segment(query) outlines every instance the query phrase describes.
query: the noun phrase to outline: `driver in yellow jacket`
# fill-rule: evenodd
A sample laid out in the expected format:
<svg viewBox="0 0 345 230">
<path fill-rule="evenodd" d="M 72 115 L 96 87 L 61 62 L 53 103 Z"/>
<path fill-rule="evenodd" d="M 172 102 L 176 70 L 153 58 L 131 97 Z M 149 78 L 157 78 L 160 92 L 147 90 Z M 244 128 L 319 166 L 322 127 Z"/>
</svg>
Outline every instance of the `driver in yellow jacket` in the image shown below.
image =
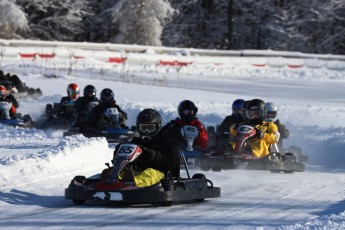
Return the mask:
<svg viewBox="0 0 345 230">
<path fill-rule="evenodd" d="M 249 121 L 245 123 L 255 127 L 256 133 L 253 138 L 248 140 L 248 144 L 251 148 L 252 153 L 254 157 L 261 158 L 270 155 L 269 149 L 270 145 L 277 143 L 279 139 L 280 135 L 278 131 L 278 127 L 272 122 L 268 122 L 264 121 L 265 119 L 265 110 L 264 108 L 265 104 L 262 100 L 258 99 L 252 99 L 248 104 L 246 110 L 246 116 Z M 236 125 L 231 127 L 230 131 L 235 137 L 237 132 L 236 129 Z"/>
</svg>

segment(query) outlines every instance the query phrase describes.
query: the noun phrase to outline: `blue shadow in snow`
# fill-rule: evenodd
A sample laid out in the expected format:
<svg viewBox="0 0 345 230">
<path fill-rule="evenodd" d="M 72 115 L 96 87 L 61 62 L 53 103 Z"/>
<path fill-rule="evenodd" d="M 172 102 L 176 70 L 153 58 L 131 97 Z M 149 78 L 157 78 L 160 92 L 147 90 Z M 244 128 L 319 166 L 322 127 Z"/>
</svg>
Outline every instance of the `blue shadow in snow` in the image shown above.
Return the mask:
<svg viewBox="0 0 345 230">
<path fill-rule="evenodd" d="M 7 202 L 5 203 L 16 205 L 34 205 L 43 207 L 48 208 L 64 207 L 68 207 L 70 206 L 70 202 L 66 200 L 64 200 L 62 196 L 41 196 L 33 193 L 22 191 L 16 189 L 12 189 L 11 191 L 6 193 L 0 191 L 0 201 Z"/>
<path fill-rule="evenodd" d="M 324 210 L 323 210 L 316 212 L 315 212 L 310 213 L 316 215 L 320 216 L 324 216 L 333 215 L 331 214 L 337 215 L 345 211 L 345 200 L 342 200 L 335 204 L 330 205 L 329 207 Z"/>
</svg>

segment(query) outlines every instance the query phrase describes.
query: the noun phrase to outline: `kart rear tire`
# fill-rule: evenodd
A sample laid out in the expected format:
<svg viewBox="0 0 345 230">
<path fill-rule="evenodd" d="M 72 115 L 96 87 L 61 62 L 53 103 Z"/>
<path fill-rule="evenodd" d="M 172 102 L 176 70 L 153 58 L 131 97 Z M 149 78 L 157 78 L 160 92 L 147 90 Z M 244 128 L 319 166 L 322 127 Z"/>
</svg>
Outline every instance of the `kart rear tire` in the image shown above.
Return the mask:
<svg viewBox="0 0 345 230">
<path fill-rule="evenodd" d="M 192 179 L 205 179 L 206 181 L 206 176 L 204 174 L 196 173 L 198 174 L 194 174 L 192 177 Z"/>
<path fill-rule="evenodd" d="M 206 176 L 203 174 L 194 174 L 192 177 L 192 179 L 202 179 L 207 180 Z M 194 199 L 194 201 L 201 202 L 205 200 L 205 198 L 201 199 Z"/>
<path fill-rule="evenodd" d="M 84 185 L 86 182 L 87 181 L 85 176 L 75 176 L 73 180 L 75 180 L 80 183 Z"/>
<path fill-rule="evenodd" d="M 162 202 L 161 205 L 161 206 L 165 207 L 169 207 L 172 206 L 173 202 L 171 201 L 164 201 L 166 202 Z"/>
<path fill-rule="evenodd" d="M 221 172 L 222 171 L 222 167 L 217 166 L 213 166 L 211 169 L 213 170 L 211 171 L 217 172 Z"/>
<path fill-rule="evenodd" d="M 81 176 L 80 175 L 76 176 L 72 179 L 84 185 L 86 182 L 87 181 L 85 176 Z M 73 199 L 72 202 L 76 205 L 81 205 L 85 204 L 86 200 L 79 200 Z"/>
<path fill-rule="evenodd" d="M 86 201 L 84 200 L 72 200 L 74 204 L 78 205 L 82 205 L 85 204 Z"/>
<path fill-rule="evenodd" d="M 204 171 L 208 171 L 212 168 L 211 167 L 203 163 L 201 163 L 199 167 L 200 169 L 200 170 Z"/>
</svg>

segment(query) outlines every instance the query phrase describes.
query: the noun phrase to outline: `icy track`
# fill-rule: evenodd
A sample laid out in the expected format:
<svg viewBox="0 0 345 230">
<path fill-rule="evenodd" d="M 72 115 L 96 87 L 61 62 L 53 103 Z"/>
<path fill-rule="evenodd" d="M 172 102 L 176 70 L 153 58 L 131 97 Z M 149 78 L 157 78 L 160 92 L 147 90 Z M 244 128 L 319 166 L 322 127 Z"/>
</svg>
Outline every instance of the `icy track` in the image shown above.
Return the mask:
<svg viewBox="0 0 345 230">
<path fill-rule="evenodd" d="M 44 132 L 40 130 L 15 128 L 0 126 L 0 229 L 38 229 L 42 228 L 57 229 L 245 229 L 340 229 L 345 228 L 344 218 L 345 196 L 344 136 L 345 128 L 343 79 L 319 79 L 315 81 L 305 73 L 302 78 L 270 77 L 268 68 L 262 76 L 257 71 L 254 77 L 250 74 L 240 77 L 194 76 L 191 72 L 187 77 L 175 72 L 166 73 L 172 78 L 162 83 L 150 82 L 149 77 L 142 75 L 133 83 L 98 80 L 61 74 L 57 79 L 47 79 L 36 70 L 20 76 L 28 85 L 41 88 L 45 96 L 35 100 L 21 100 L 19 112 L 31 115 L 35 120 L 43 112 L 46 103 L 58 102 L 65 93 L 67 84 L 75 81 L 82 88 L 88 84 L 94 84 L 99 92 L 106 87 L 113 88 L 118 103 L 129 115 L 129 124 L 134 124 L 136 113 L 147 107 L 157 108 L 166 122 L 176 117 L 176 109 L 178 102 L 184 99 L 191 99 L 196 103 L 199 109 L 198 117 L 207 125 L 217 125 L 229 113 L 232 101 L 238 98 L 250 99 L 257 98 L 275 102 L 279 105 L 281 121 L 286 124 L 290 131 L 291 137 L 285 141 L 285 146 L 297 145 L 310 157 L 304 173 L 284 174 L 274 174 L 264 171 L 231 170 L 219 172 L 203 172 L 215 185 L 222 187 L 221 198 L 208 200 L 200 203 L 177 204 L 171 207 L 140 205 L 128 207 L 122 205 L 91 203 L 81 206 L 74 206 L 71 201 L 63 199 L 64 189 L 75 175 L 90 176 L 99 172 L 107 166 L 103 164 L 110 161 L 115 146 L 109 146 L 104 138 L 94 138 L 88 139 L 82 136 L 62 138 L 62 131 L 54 131 Z M 11 71 L 20 72 L 24 69 L 11 67 Z M 193 175 L 200 170 L 192 170 Z"/>
</svg>

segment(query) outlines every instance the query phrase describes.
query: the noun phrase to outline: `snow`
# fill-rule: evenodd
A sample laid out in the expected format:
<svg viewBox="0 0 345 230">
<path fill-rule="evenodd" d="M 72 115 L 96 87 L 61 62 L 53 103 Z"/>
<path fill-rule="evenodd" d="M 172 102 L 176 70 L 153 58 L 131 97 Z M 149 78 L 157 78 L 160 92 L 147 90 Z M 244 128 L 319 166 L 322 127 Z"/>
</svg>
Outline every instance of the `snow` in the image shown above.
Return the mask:
<svg viewBox="0 0 345 230">
<path fill-rule="evenodd" d="M 42 88 L 43 96 L 37 99 L 21 99 L 19 110 L 22 114 L 30 114 L 35 120 L 41 115 L 47 103 L 58 102 L 66 92 L 66 86 L 72 82 L 78 83 L 81 88 L 89 84 L 95 85 L 99 93 L 104 87 L 114 89 L 116 101 L 129 115 L 128 125 L 134 125 L 135 118 L 139 111 L 148 107 L 157 109 L 163 117 L 163 121 L 167 122 L 177 116 L 176 108 L 180 101 L 186 99 L 193 100 L 199 108 L 198 117 L 207 125 L 218 125 L 231 111 L 231 102 L 238 98 L 248 99 L 259 98 L 277 103 L 279 109 L 279 119 L 288 127 L 291 137 L 284 142 L 285 147 L 293 145 L 299 146 L 309 157 L 305 172 L 290 174 L 273 174 L 267 171 L 227 170 L 220 172 L 203 172 L 217 187 L 221 187 L 221 198 L 211 199 L 201 203 L 177 204 L 171 207 L 150 206 L 144 205 L 130 206 L 90 203 L 83 206 L 74 206 L 71 201 L 64 199 L 64 190 L 75 175 L 90 176 L 99 173 L 111 159 L 115 145 L 109 145 L 104 138 L 86 138 L 80 135 L 63 138 L 62 131 L 15 128 L 0 126 L 0 225 L 1 229 L 37 229 L 41 228 L 54 229 L 89 229 L 93 228 L 110 229 L 259 229 L 345 229 L 345 178 L 344 153 L 345 137 L 344 95 L 343 91 L 345 74 L 342 68 L 328 69 L 319 61 L 304 60 L 311 67 L 300 70 L 287 70 L 281 67 L 281 60 L 277 58 L 272 66 L 261 68 L 246 68 L 242 62 L 250 63 L 253 59 L 238 59 L 238 68 L 223 66 L 208 68 L 193 66 L 184 68 L 151 66 L 133 69 L 128 69 L 129 74 L 122 78 L 112 77 L 118 68 L 114 68 L 100 75 L 96 67 L 78 68 L 69 76 L 63 69 L 51 68 L 51 63 L 47 63 L 48 68 L 34 68 L 28 64 L 6 65 L 6 61 L 2 60 L 2 69 L 18 74 L 28 86 Z M 43 74 L 56 74 L 58 78 L 44 79 Z M 334 61 L 331 66 L 344 66 L 344 62 L 338 61 L 336 65 Z M 201 172 L 195 168 L 192 173 Z M 200 57 L 193 56 L 194 61 Z"/>
</svg>

